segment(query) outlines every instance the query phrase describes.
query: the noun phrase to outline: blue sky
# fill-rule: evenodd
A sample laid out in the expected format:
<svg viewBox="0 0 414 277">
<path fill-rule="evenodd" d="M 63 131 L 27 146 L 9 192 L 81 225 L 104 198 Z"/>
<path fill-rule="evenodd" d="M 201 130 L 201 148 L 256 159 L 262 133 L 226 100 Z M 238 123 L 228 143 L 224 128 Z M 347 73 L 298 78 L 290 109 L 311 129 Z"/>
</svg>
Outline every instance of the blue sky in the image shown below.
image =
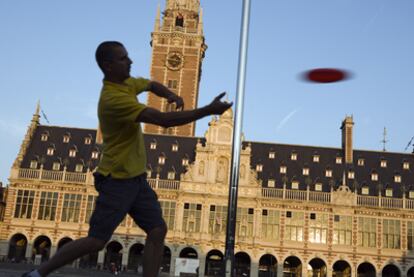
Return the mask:
<svg viewBox="0 0 414 277">
<path fill-rule="evenodd" d="M 346 115 L 354 115 L 354 145 L 356 149 L 381 150 L 383 127 L 388 128 L 387 151 L 402 152 L 414 133 L 411 123 L 413 117 L 414 19 L 414 0 L 289 0 L 252 0 L 243 131 L 247 140 L 336 147 L 340 147 L 340 123 Z M 132 74 L 149 77 L 151 48 L 149 42 L 158 3 L 164 8 L 165 0 L 125 0 L 121 1 L 99 0 L 44 0 L 40 1 L 18 0 L 5 0 L 0 2 L 0 91 L 2 98 L 0 113 L 0 181 L 6 184 L 12 163 L 16 156 L 38 100 L 52 125 L 91 128 L 97 127 L 96 108 L 102 76 L 94 61 L 94 50 L 102 40 L 119 40 L 125 44 L 134 62 Z M 241 12 L 241 0 L 201 0 L 204 14 L 204 29 L 208 48 L 204 62 L 200 89 L 199 106 L 206 104 L 221 91 L 228 91 L 230 99 L 235 99 Z M 354 79 L 332 84 L 312 84 L 301 81 L 299 75 L 305 70 L 320 67 L 335 67 L 350 70 L 354 75 Z M 196 134 L 201 137 L 207 129 L 208 117 L 197 124 Z M 49 124 L 42 117 L 41 124 Z M 146 96 L 139 99 L 145 102 Z"/>
</svg>

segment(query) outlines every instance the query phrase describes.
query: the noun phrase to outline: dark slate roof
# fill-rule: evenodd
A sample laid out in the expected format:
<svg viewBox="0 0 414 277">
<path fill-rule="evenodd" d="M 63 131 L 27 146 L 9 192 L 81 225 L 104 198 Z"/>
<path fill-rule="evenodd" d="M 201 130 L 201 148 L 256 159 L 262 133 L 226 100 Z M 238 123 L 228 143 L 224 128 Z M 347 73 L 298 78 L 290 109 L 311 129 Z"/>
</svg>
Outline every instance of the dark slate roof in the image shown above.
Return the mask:
<svg viewBox="0 0 414 277">
<path fill-rule="evenodd" d="M 269 179 L 275 180 L 275 188 L 282 188 L 285 181 L 287 188 L 291 188 L 291 183 L 294 179 L 299 182 L 299 189 L 306 190 L 306 183 L 310 183 L 310 189 L 314 191 L 314 184 L 318 182 L 322 183 L 323 191 L 329 192 L 332 186 L 336 189 L 343 181 L 343 175 L 345 171 L 347 185 L 352 189 L 357 189 L 360 194 L 362 186 L 368 186 L 370 195 L 377 196 L 380 188 L 385 196 L 385 188 L 393 188 L 393 196 L 400 198 L 403 191 L 414 190 L 414 154 L 373 151 L 354 150 L 354 163 L 345 165 L 342 148 L 335 148 L 254 142 L 244 142 L 243 147 L 250 145 L 252 150 L 251 167 L 255 171 L 258 164 L 264 165 L 262 172 L 258 172 L 258 177 L 266 188 Z M 97 165 L 98 159 L 91 159 L 92 151 L 101 151 L 101 145 L 95 145 L 96 130 L 40 125 L 36 130 L 35 134 L 22 163 L 23 168 L 30 168 L 30 161 L 35 159 L 42 161 L 46 170 L 51 170 L 54 162 L 60 161 L 67 164 L 67 171 L 74 171 L 76 164 L 83 163 L 93 170 Z M 167 179 L 169 170 L 175 172 L 175 179 L 179 180 L 181 174 L 185 172 L 186 167 L 182 165 L 182 160 L 187 157 L 190 164 L 194 161 L 196 144 L 199 140 L 204 145 L 206 139 L 195 137 L 182 137 L 165 135 L 145 134 L 144 136 L 148 157 L 148 167 L 151 171 L 151 177 L 155 178 L 158 172 L 161 179 Z M 69 157 L 69 149 L 76 147 L 78 151 L 75 158 Z M 47 147 L 55 147 L 55 152 L 53 156 L 47 156 Z M 71 138 L 69 143 L 63 143 L 64 134 L 70 134 Z M 93 142 L 89 145 L 84 143 L 84 137 L 91 137 Z M 287 174 L 281 174 L 279 168 L 283 165 L 287 167 Z M 378 181 L 372 181 L 370 175 L 374 172 L 378 174 Z M 401 183 L 394 183 L 394 175 L 401 175 Z M 160 156 L 165 156 L 165 164 L 161 165 L 157 162 Z M 353 171 L 356 175 L 354 180 L 347 177 L 349 171 Z M 49 134 L 48 141 L 41 141 L 41 134 Z M 326 169 L 332 169 L 332 177 L 325 177 Z M 304 167 L 309 168 L 309 176 L 304 176 L 302 171 Z M 379 165 L 382 159 L 387 161 L 387 167 L 383 168 Z M 411 165 L 409 170 L 403 169 L 403 162 L 407 162 Z M 361 158 L 365 160 L 364 166 L 359 166 L 357 161 Z M 297 161 L 291 160 L 291 153 L 297 153 Z M 172 151 L 172 144 L 178 144 L 178 151 Z M 269 159 L 269 151 L 275 153 L 275 159 Z M 319 163 L 313 161 L 313 155 L 319 155 Z M 342 164 L 336 164 L 336 157 L 342 157 Z M 156 142 L 156 149 L 150 149 L 151 142 Z"/>
</svg>

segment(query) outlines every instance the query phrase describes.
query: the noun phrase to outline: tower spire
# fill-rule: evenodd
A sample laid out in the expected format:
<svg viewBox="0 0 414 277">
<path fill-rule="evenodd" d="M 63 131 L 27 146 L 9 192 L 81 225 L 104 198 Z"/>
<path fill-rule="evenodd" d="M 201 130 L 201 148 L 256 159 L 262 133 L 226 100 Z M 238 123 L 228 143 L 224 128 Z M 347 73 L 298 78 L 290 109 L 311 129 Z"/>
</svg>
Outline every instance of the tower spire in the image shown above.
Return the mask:
<svg viewBox="0 0 414 277">
<path fill-rule="evenodd" d="M 199 16 L 198 29 L 198 33 L 199 35 L 203 35 L 203 10 L 200 6 Z"/>
<path fill-rule="evenodd" d="M 158 4 L 157 7 L 157 12 L 155 22 L 154 28 L 154 32 L 155 32 L 159 31 L 160 27 L 160 4 Z"/>
</svg>

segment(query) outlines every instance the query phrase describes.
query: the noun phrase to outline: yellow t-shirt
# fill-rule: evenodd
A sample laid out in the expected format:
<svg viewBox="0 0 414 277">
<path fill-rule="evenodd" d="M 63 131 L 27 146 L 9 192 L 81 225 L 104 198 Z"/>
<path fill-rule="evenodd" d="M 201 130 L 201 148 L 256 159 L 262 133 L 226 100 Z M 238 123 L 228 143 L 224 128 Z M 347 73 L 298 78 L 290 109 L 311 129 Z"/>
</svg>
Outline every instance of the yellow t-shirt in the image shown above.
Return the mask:
<svg viewBox="0 0 414 277">
<path fill-rule="evenodd" d="M 138 176 L 146 171 L 146 154 L 143 136 L 140 124 L 136 120 L 137 116 L 147 107 L 143 104 L 138 102 L 137 95 L 147 89 L 149 80 L 142 78 L 134 78 L 130 77 L 122 84 L 118 84 L 106 81 L 104 81 L 98 105 L 98 117 L 103 139 L 103 155 L 96 171 L 106 176 L 109 174 L 114 178 L 124 179 Z"/>
</svg>

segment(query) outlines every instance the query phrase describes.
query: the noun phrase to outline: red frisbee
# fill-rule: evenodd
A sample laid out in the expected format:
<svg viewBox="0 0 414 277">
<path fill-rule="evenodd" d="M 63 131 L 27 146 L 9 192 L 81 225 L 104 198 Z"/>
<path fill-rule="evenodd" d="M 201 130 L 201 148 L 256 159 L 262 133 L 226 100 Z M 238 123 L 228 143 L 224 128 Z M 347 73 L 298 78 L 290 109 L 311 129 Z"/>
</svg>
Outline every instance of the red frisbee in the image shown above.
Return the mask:
<svg viewBox="0 0 414 277">
<path fill-rule="evenodd" d="M 339 69 L 331 68 L 320 68 L 316 69 L 313 69 L 305 72 L 304 75 L 304 79 L 311 82 L 320 83 L 329 83 L 341 81 L 348 79 L 350 75 L 347 71 Z"/>
</svg>

